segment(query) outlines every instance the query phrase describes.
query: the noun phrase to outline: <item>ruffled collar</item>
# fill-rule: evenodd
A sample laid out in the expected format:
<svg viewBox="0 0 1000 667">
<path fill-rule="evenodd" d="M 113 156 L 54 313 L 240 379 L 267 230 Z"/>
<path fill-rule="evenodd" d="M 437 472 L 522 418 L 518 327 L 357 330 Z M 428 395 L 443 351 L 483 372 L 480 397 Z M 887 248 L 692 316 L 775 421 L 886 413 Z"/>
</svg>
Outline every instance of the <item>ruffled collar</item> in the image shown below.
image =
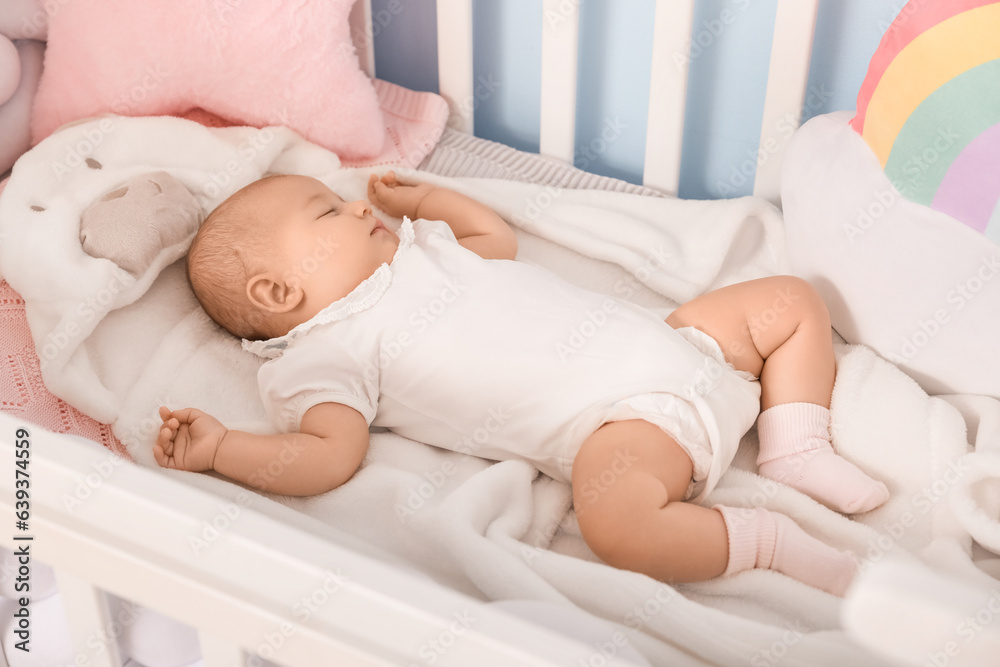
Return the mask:
<svg viewBox="0 0 1000 667">
<path fill-rule="evenodd" d="M 384 263 L 377 268 L 373 274 L 362 282 L 347 295 L 326 307 L 309 320 L 298 325 L 285 335 L 269 339 L 252 341 L 243 338 L 242 345 L 243 349 L 263 358 L 278 358 L 293 341 L 301 337 L 316 326 L 342 320 L 372 307 L 379 301 L 391 285 L 393 274 L 391 267 L 411 246 L 415 236 L 411 220 L 405 216 L 398 232 L 399 244 L 390 263 Z"/>
</svg>

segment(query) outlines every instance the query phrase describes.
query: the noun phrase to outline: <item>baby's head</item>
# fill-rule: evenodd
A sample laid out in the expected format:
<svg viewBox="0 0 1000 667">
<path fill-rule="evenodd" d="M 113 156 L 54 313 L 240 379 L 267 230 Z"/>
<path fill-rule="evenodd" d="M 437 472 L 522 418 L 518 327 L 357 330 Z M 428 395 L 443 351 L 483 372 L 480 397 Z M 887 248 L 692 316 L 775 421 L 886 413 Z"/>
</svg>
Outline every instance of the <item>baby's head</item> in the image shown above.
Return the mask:
<svg viewBox="0 0 1000 667">
<path fill-rule="evenodd" d="M 332 303 L 347 295 L 383 263 L 390 263 L 398 245 L 398 237 L 373 216 L 367 200 L 346 202 L 321 182 L 305 176 L 283 175 L 257 180 L 229 197 L 208 216 L 196 235 L 188 254 L 188 276 L 197 298 L 210 317 L 233 335 L 254 341 L 283 335 Z"/>
</svg>

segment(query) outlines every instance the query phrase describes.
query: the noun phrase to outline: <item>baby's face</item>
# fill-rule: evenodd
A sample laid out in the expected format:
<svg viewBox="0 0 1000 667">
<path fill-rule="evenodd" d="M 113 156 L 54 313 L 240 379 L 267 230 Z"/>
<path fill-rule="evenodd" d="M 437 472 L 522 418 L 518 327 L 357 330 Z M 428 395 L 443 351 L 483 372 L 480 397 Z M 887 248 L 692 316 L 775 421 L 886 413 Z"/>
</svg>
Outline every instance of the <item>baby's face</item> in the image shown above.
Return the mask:
<svg viewBox="0 0 1000 667">
<path fill-rule="evenodd" d="M 285 281 L 300 284 L 305 292 L 303 323 L 328 305 L 344 297 L 373 273 L 383 263 L 391 262 L 399 243 L 398 237 L 373 215 L 370 204 L 365 200 L 346 202 L 318 180 L 309 177 L 297 176 L 285 179 L 262 201 L 265 217 L 279 221 L 274 238 L 278 265 L 270 268 L 280 271 Z"/>
</svg>

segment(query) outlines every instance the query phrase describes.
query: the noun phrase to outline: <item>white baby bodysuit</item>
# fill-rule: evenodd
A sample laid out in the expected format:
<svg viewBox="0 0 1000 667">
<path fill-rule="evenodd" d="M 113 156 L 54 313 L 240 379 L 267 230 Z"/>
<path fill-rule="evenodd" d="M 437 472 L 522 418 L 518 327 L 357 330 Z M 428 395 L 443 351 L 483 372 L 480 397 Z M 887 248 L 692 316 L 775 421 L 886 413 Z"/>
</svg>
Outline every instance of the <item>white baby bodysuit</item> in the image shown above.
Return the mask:
<svg viewBox="0 0 1000 667">
<path fill-rule="evenodd" d="M 759 384 L 726 365 L 717 344 L 700 331 L 676 331 L 652 313 L 631 303 L 578 288 L 545 270 L 520 261 L 485 260 L 458 244 L 450 227 L 442 221 L 403 220 L 396 255 L 348 295 L 281 338 L 243 343 L 245 348 L 268 359 L 257 375 L 262 397 L 271 418 L 283 431 L 296 431 L 307 409 L 323 402 L 338 402 L 357 409 L 369 423 L 418 441 L 495 460 L 523 457 L 557 480 L 570 481 L 573 459 L 584 439 L 606 421 L 645 417 L 664 428 L 691 454 L 703 498 L 731 461 L 741 437 L 753 424 L 759 409 Z"/>
</svg>

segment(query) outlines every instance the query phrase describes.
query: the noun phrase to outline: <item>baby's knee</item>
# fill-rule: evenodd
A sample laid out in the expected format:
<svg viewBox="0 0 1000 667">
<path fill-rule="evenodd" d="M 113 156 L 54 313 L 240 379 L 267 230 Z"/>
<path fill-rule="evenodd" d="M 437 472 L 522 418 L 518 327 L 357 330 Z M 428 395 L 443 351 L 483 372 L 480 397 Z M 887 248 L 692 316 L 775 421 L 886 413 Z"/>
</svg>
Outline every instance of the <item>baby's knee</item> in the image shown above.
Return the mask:
<svg viewBox="0 0 1000 667">
<path fill-rule="evenodd" d="M 641 553 L 637 549 L 642 541 L 643 526 L 648 524 L 650 514 L 657 511 L 667 500 L 666 492 L 662 484 L 651 475 L 634 474 L 614 480 L 589 479 L 573 487 L 574 507 L 582 537 L 594 554 L 606 563 L 627 569 L 637 569 L 641 565 L 635 560 Z"/>
<path fill-rule="evenodd" d="M 830 316 L 825 302 L 815 288 L 807 281 L 797 276 L 789 275 L 781 275 L 772 277 L 777 291 L 772 308 L 792 311 L 801 322 L 829 328 L 830 324 Z"/>
</svg>

